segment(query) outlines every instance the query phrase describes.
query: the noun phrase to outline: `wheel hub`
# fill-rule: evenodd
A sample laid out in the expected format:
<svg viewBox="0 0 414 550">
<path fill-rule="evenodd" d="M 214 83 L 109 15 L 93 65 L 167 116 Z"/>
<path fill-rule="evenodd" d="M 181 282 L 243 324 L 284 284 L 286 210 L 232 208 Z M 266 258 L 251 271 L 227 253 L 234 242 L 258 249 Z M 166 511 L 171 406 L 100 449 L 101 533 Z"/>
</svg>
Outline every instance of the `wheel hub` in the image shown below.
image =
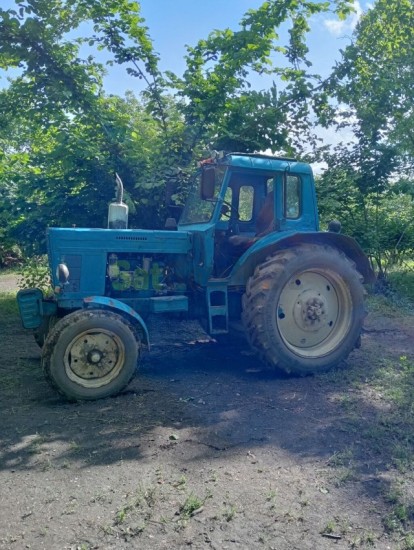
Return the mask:
<svg viewBox="0 0 414 550">
<path fill-rule="evenodd" d="M 297 300 L 294 309 L 294 319 L 299 328 L 308 331 L 316 331 L 321 329 L 326 323 L 328 314 L 327 301 L 320 293 L 316 293 L 311 290 L 309 290 L 302 293 Z"/>
<path fill-rule="evenodd" d="M 76 380 L 80 379 L 84 380 L 101 379 L 108 375 L 122 363 L 121 352 L 122 347 L 116 336 L 108 331 L 89 331 L 80 335 L 73 340 L 68 348 L 66 356 L 68 376 Z"/>
<path fill-rule="evenodd" d="M 100 362 L 103 356 L 103 355 L 99 350 L 95 349 L 93 350 L 91 350 L 87 355 L 87 360 L 89 363 L 96 364 Z"/>
</svg>

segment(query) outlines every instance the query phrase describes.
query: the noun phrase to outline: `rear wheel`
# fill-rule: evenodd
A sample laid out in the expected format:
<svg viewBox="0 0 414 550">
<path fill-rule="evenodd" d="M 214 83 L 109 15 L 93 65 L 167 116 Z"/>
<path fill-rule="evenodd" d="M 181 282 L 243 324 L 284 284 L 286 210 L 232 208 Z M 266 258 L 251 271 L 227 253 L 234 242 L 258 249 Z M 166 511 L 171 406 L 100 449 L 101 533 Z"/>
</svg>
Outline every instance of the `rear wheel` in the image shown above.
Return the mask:
<svg viewBox="0 0 414 550">
<path fill-rule="evenodd" d="M 92 400 L 110 396 L 119 392 L 129 383 L 135 372 L 139 353 L 139 346 L 132 326 L 121 316 L 115 313 L 101 310 L 82 310 L 70 314 L 58 321 L 47 337 L 43 349 L 42 362 L 45 375 L 50 384 L 62 394 L 72 400 Z"/>
<path fill-rule="evenodd" d="M 358 343 L 365 315 L 363 303 L 364 291 L 360 277 L 353 264 L 343 253 L 329 246 L 317 245 L 302 245 L 277 253 L 257 268 L 248 282 L 243 301 L 243 321 L 249 342 L 256 349 L 267 363 L 287 371 L 302 374 L 326 371 L 345 359 Z"/>
</svg>

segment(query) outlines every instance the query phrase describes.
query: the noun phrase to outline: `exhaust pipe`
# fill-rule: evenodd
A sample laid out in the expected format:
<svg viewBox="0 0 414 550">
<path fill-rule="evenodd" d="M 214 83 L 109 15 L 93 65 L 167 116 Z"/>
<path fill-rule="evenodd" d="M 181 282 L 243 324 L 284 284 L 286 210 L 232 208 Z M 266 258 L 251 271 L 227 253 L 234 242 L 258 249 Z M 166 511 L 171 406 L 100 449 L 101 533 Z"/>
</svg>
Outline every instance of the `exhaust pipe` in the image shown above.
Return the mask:
<svg viewBox="0 0 414 550">
<path fill-rule="evenodd" d="M 108 215 L 108 229 L 127 229 L 128 225 L 128 206 L 123 203 L 123 184 L 121 179 L 116 172 L 116 183 L 117 185 L 115 202 L 109 204 Z"/>
</svg>

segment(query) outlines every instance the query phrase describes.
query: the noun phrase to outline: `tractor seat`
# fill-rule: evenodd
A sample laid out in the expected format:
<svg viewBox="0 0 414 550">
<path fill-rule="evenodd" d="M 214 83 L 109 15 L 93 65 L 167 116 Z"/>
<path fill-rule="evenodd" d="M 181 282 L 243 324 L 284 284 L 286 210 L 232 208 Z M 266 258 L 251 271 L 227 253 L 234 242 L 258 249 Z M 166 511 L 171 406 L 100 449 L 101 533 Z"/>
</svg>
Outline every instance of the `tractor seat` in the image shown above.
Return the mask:
<svg viewBox="0 0 414 550">
<path fill-rule="evenodd" d="M 267 195 L 263 205 L 257 216 L 256 227 L 256 234 L 254 237 L 242 235 L 234 235 L 229 238 L 228 242 L 237 252 L 241 253 L 245 251 L 261 237 L 275 230 L 274 219 L 274 191 L 270 191 Z"/>
</svg>

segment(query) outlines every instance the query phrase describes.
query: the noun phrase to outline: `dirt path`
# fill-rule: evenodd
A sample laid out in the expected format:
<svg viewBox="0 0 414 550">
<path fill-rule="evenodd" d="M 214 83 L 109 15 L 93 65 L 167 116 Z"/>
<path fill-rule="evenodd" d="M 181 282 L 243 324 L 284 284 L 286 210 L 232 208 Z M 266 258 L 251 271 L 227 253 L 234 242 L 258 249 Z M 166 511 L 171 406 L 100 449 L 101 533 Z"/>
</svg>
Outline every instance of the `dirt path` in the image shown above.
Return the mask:
<svg viewBox="0 0 414 550">
<path fill-rule="evenodd" d="M 11 273 L 12 274 L 0 275 L 0 293 L 7 293 L 16 292 L 18 289 L 18 281 L 19 277 L 15 274 Z"/>
<path fill-rule="evenodd" d="M 139 374 L 121 396 L 91 403 L 69 404 L 60 399 L 45 382 L 40 367 L 40 352 L 29 334 L 21 329 L 16 316 L 0 327 L 3 331 L 0 355 L 0 403 L 2 423 L 0 445 L 0 549 L 65 549 L 241 549 L 314 550 L 359 548 L 402 549 L 407 539 L 389 529 L 384 522 L 392 510 L 387 499 L 394 480 L 390 462 L 392 442 L 384 441 L 381 449 L 376 448 L 385 405 L 372 388 L 376 369 L 386 361 L 398 361 L 402 355 L 414 359 L 414 317 L 384 317 L 378 312 L 369 315 L 362 348 L 351 355 L 348 369 L 320 377 L 292 378 L 278 376 L 263 370 L 243 342 L 224 345 L 201 342 L 202 334 L 190 321 L 179 327 L 167 320 L 152 324 L 153 351 L 144 358 Z M 413 490 L 412 473 L 407 471 L 408 490 Z"/>
</svg>

